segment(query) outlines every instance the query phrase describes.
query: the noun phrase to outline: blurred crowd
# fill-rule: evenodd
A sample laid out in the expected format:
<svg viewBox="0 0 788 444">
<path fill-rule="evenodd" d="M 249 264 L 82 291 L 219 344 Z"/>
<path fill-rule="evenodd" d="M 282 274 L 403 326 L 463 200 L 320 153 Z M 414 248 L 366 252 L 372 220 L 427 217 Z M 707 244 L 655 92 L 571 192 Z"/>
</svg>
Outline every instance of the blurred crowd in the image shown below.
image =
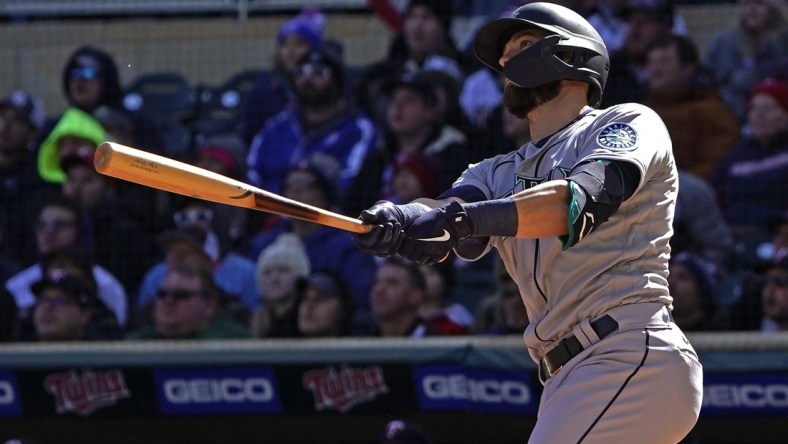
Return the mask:
<svg viewBox="0 0 788 444">
<path fill-rule="evenodd" d="M 139 111 L 121 84 L 113 54 L 97 46 L 76 47 L 62 69 L 62 93 L 69 107 L 60 115 L 48 115 L 34 91 L 7 91 L 0 101 L 0 341 L 38 341 L 328 337 L 520 334 L 529 322 L 518 292 L 495 252 L 473 264 L 452 257 L 437 266 L 420 266 L 398 258 L 377 259 L 358 251 L 347 232 L 303 221 L 171 194 L 98 174 L 93 167 L 95 149 L 104 141 L 114 141 L 178 159 L 308 204 L 354 217 L 381 199 L 403 204 L 419 197 L 434 197 L 449 187 L 467 165 L 529 143 L 528 121 L 515 118 L 501 106 L 502 80 L 451 37 L 455 3 L 449 0 L 410 0 L 401 11 L 376 4 L 375 13 L 395 31 L 385 57 L 367 66 L 346 66 L 343 42 L 326 35 L 327 14 L 307 8 L 283 23 L 276 37 L 273 63 L 251 82 L 235 120 L 194 125 L 188 144 L 176 143 L 156 115 Z M 670 132 L 681 185 L 675 213 L 670 280 L 676 322 L 685 330 L 788 330 L 788 30 L 785 0 L 738 0 L 736 24 L 715 34 L 705 49 L 698 47 L 672 3 L 664 0 L 566 0 L 558 2 L 583 14 L 599 30 L 611 54 L 611 68 L 602 107 L 640 101 L 658 112 Z M 490 3 L 485 18 L 507 15 L 524 1 Z"/>
</svg>

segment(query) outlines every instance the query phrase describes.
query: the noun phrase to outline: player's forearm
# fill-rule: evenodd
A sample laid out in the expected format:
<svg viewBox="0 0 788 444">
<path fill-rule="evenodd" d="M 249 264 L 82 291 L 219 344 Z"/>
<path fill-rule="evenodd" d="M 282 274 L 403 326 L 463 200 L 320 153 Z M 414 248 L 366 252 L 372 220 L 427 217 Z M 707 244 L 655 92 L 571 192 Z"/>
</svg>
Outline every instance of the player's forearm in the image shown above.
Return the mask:
<svg viewBox="0 0 788 444">
<path fill-rule="evenodd" d="M 570 194 L 567 180 L 557 180 L 544 183 L 520 192 L 512 196 L 517 208 L 518 218 L 518 224 L 517 237 L 524 238 L 535 238 L 564 235 L 568 233 L 567 223 Z"/>
</svg>

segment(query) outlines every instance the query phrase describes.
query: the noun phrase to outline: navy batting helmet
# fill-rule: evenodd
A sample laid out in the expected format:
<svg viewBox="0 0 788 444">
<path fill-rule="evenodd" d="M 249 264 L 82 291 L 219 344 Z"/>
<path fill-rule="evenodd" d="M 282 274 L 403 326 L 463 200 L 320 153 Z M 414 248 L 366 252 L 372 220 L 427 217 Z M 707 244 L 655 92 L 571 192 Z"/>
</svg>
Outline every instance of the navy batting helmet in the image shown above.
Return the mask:
<svg viewBox="0 0 788 444">
<path fill-rule="evenodd" d="M 552 3 L 534 2 L 520 7 L 513 12 L 511 17 L 497 19 L 483 26 L 476 35 L 474 43 L 474 50 L 476 57 L 489 67 L 504 74 L 513 83 L 524 88 L 531 88 L 562 79 L 583 81 L 590 84 L 588 100 L 589 104 L 595 107 L 599 106 L 609 70 L 609 54 L 599 34 L 582 16 L 567 8 Z M 524 29 L 537 29 L 545 31 L 550 34 L 510 59 L 504 67 L 499 62 L 505 44 L 515 33 Z M 571 57 L 568 61 L 560 56 L 570 53 Z"/>
</svg>

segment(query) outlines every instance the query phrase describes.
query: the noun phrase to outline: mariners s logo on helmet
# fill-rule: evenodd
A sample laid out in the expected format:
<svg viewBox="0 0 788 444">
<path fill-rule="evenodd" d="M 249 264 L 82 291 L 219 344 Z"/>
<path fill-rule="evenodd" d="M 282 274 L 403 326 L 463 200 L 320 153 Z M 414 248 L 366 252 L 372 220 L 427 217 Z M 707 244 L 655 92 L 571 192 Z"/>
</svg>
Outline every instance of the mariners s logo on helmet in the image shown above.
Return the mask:
<svg viewBox="0 0 788 444">
<path fill-rule="evenodd" d="M 597 144 L 601 147 L 613 150 L 632 150 L 637 146 L 638 140 L 638 134 L 632 127 L 625 123 L 613 123 L 604 127 L 599 133 L 597 137 Z"/>
</svg>

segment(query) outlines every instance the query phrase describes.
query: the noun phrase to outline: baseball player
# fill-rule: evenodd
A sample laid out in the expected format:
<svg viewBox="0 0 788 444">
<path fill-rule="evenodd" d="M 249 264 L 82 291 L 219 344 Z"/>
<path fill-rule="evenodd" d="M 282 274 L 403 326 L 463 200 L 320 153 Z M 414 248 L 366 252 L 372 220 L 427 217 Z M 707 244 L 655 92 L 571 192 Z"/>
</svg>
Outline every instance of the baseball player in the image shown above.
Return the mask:
<svg viewBox="0 0 788 444">
<path fill-rule="evenodd" d="M 401 206 L 382 201 L 360 215 L 362 222 L 378 225 L 369 234 L 353 236 L 359 248 L 382 257 L 396 253 L 421 263 L 436 263 L 453 251 L 466 260 L 478 259 L 495 246 L 520 290 L 530 321 L 523 337 L 544 386 L 531 443 L 678 443 L 697 422 L 702 396 L 702 369 L 696 353 L 670 316 L 671 300 L 667 284 L 669 249 L 678 180 L 667 129 L 653 111 L 639 104 L 623 104 L 603 110 L 595 109 L 600 103 L 609 67 L 609 55 L 598 33 L 578 13 L 554 4 L 536 2 L 520 7 L 508 18 L 496 19 L 480 29 L 473 44 L 477 58 L 505 76 L 504 105 L 516 116 L 529 119 L 532 141 L 516 151 L 472 164 L 438 200 L 422 199 Z"/>
</svg>

